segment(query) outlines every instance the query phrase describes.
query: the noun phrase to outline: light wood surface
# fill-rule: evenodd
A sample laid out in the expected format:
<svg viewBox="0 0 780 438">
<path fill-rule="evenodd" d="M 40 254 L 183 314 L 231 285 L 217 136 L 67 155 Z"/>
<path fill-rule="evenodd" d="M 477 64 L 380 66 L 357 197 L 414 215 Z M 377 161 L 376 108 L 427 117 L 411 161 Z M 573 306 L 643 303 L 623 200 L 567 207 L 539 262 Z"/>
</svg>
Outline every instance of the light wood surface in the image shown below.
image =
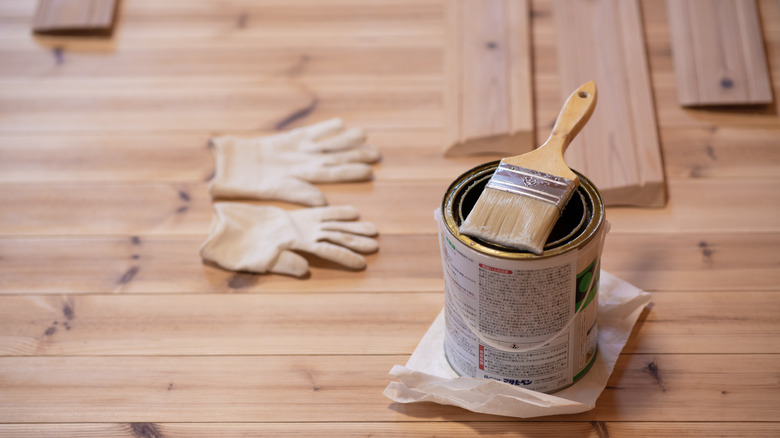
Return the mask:
<svg viewBox="0 0 780 438">
<path fill-rule="evenodd" d="M 454 0 L 447 3 L 447 36 L 445 50 L 445 74 L 444 103 L 446 142 L 443 149 L 448 156 L 479 154 L 517 155 L 534 149 L 532 64 L 529 0 Z"/>
<path fill-rule="evenodd" d="M 664 206 L 665 200 L 665 185 L 650 77 L 647 61 L 640 4 L 639 0 L 612 0 L 576 1 L 556 0 L 554 9 L 562 100 L 568 95 L 567 89 L 573 89 L 586 82 L 594 79 L 600 91 L 599 103 L 592 119 L 567 152 L 566 158 L 568 165 L 588 176 L 599 189 L 606 205 Z"/>
<path fill-rule="evenodd" d="M 755 0 L 681 0 L 668 2 L 671 43 L 676 75 L 679 103 L 685 106 L 718 105 L 750 105 L 771 103 L 773 98 L 757 7 Z"/>
<path fill-rule="evenodd" d="M 108 31 L 112 26 L 116 4 L 116 0 L 38 0 L 38 4 L 33 21 L 33 29 L 37 32 L 66 31 Z"/>
<path fill-rule="evenodd" d="M 392 365 L 404 364 L 443 304 L 443 282 L 433 213 L 450 181 L 486 158 L 441 156 L 448 125 L 444 102 L 448 2 L 441 0 L 373 1 L 352 0 L 244 1 L 137 0 L 120 2 L 117 27 L 111 39 L 45 38 L 30 34 L 36 1 L 0 0 L 0 437 L 188 437 L 289 436 L 378 437 L 487 436 L 683 437 L 704 436 L 769 437 L 780 435 L 780 321 L 780 118 L 777 103 L 743 109 L 689 109 L 678 105 L 667 5 L 664 0 L 643 0 L 637 9 L 647 56 L 647 68 L 668 196 L 663 208 L 608 207 L 612 229 L 605 242 L 603 268 L 653 294 L 654 306 L 643 313 L 594 411 L 523 421 L 432 404 L 399 405 L 382 396 Z M 228 272 L 200 261 L 197 250 L 207 233 L 212 212 L 205 184 L 215 170 L 206 142 L 215 133 L 262 134 L 334 117 L 364 128 L 383 154 L 372 182 L 322 185 L 330 204 L 352 204 L 380 228 L 380 252 L 368 256 L 368 269 L 355 273 L 314 258 L 308 279 Z M 535 144 L 540 144 L 553 126 L 563 95 L 556 8 L 551 0 L 530 1 Z M 774 0 L 756 2 L 774 91 L 780 86 L 780 4 Z M 599 109 L 607 85 L 599 84 Z"/>
</svg>

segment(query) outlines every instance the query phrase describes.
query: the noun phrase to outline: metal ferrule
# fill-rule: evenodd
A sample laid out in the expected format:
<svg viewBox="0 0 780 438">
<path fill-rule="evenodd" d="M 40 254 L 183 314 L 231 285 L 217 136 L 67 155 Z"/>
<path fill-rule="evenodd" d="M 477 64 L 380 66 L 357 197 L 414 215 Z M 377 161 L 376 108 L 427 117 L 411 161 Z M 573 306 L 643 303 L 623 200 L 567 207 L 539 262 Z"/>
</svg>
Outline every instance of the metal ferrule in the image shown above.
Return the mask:
<svg viewBox="0 0 780 438">
<path fill-rule="evenodd" d="M 486 187 L 532 198 L 555 205 L 561 211 L 568 200 L 567 191 L 569 195 L 576 187 L 574 181 L 558 176 L 501 162 Z"/>
</svg>

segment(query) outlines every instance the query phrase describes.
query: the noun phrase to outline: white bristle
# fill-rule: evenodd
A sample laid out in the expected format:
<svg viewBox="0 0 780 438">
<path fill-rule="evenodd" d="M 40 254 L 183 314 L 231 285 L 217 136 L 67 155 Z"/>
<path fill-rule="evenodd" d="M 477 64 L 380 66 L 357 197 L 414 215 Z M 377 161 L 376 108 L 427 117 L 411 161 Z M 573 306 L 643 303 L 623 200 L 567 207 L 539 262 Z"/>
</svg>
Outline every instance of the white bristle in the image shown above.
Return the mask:
<svg viewBox="0 0 780 438">
<path fill-rule="evenodd" d="M 528 197 L 490 188 L 486 188 L 480 196 L 477 202 L 464 222 L 458 227 L 461 233 L 493 243 L 531 252 L 535 254 L 541 254 L 547 239 L 560 213 L 559 209 L 553 204 Z"/>
</svg>

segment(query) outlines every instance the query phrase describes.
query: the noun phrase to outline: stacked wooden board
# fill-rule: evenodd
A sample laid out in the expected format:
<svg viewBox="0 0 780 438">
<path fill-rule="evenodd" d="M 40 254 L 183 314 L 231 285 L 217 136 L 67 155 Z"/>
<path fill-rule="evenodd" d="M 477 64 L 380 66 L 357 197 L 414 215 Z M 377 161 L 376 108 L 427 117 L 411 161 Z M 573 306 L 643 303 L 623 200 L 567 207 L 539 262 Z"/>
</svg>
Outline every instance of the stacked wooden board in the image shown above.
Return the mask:
<svg viewBox="0 0 780 438">
<path fill-rule="evenodd" d="M 679 103 L 684 106 L 755 104 L 764 104 L 772 102 L 772 92 L 757 6 L 754 0 L 674 0 L 667 3 L 672 51 L 677 83 L 677 94 Z"/>
<path fill-rule="evenodd" d="M 555 12 L 558 27 L 558 48 L 561 67 L 561 100 L 588 80 L 596 80 L 600 96 L 595 116 L 566 154 L 568 163 L 594 181 L 608 205 L 661 206 L 665 201 L 664 179 L 638 3 L 632 0 L 626 3 L 600 0 L 595 2 L 558 2 Z M 486 154 L 516 155 L 530 151 L 540 144 L 534 132 L 528 2 L 459 0 L 447 3 L 448 27 L 445 55 L 445 155 Z"/>
<path fill-rule="evenodd" d="M 39 0 L 33 20 L 33 31 L 44 33 L 73 31 L 90 32 L 108 32 L 112 28 L 115 14 L 116 0 Z"/>
<path fill-rule="evenodd" d="M 566 154 L 567 163 L 591 179 L 599 189 L 607 205 L 662 206 L 665 202 L 665 189 L 663 169 L 643 33 L 640 8 L 637 0 L 610 0 L 576 1 L 557 0 L 554 4 L 562 101 L 574 90 L 589 80 L 596 80 L 599 94 L 597 108 L 589 123 L 572 143 Z"/>
<path fill-rule="evenodd" d="M 445 51 L 445 108 L 446 138 L 445 151 L 448 156 L 493 153 L 514 155 L 533 150 L 534 142 L 529 15 L 528 0 L 458 0 L 447 3 L 448 30 Z"/>
</svg>

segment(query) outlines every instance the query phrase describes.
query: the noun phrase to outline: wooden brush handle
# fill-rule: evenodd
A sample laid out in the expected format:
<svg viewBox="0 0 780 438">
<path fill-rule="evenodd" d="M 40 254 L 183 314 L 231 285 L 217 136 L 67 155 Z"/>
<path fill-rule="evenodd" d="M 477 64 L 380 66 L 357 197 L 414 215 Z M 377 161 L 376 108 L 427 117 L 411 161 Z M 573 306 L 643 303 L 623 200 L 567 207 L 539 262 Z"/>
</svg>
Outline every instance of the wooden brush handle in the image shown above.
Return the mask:
<svg viewBox="0 0 780 438">
<path fill-rule="evenodd" d="M 562 157 L 572 139 L 577 135 L 590 118 L 594 110 L 597 99 L 597 92 L 594 80 L 583 85 L 569 96 L 562 109 L 557 119 L 550 136 L 542 147 L 548 150 L 559 150 Z"/>
<path fill-rule="evenodd" d="M 551 135 L 543 145 L 532 151 L 522 155 L 504 158 L 500 163 L 546 173 L 552 175 L 559 176 L 578 183 L 578 176 L 566 165 L 563 155 L 572 139 L 576 136 L 589 119 L 595 108 L 597 98 L 595 82 L 591 81 L 582 86 L 569 96 L 563 107 L 553 128 Z"/>
</svg>

